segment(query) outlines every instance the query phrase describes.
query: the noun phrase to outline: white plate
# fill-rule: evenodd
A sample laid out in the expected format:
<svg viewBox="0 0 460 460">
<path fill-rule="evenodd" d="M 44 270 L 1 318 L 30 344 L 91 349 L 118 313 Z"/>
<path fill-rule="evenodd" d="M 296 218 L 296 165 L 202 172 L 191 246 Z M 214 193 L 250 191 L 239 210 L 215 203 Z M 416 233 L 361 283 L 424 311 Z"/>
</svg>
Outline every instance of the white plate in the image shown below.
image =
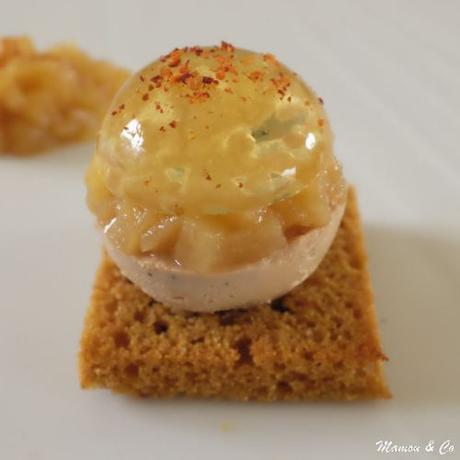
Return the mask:
<svg viewBox="0 0 460 460">
<path fill-rule="evenodd" d="M 273 52 L 307 79 L 325 100 L 337 136 L 336 149 L 351 182 L 357 183 L 366 233 L 384 348 L 390 359 L 386 372 L 395 399 L 386 402 L 266 405 L 187 401 L 160 402 L 128 399 L 102 391 L 84 392 L 79 389 L 76 368 L 76 352 L 94 273 L 99 257 L 99 244 L 84 202 L 83 174 L 93 147 L 81 145 L 31 159 L 0 158 L 0 459 L 30 459 L 233 459 L 378 458 L 376 441 L 421 445 L 420 458 L 439 455 L 437 446 L 448 438 L 460 452 L 460 371 L 459 367 L 460 283 L 460 167 L 459 141 L 460 7 L 459 2 L 335 2 L 185 2 L 43 1 L 36 3 L 16 0 L 2 7 L 0 30 L 4 33 L 31 33 L 41 46 L 72 38 L 88 51 L 136 68 L 176 45 L 217 43 L 221 38 L 245 47 Z M 430 439 L 437 443 L 434 454 L 423 450 Z"/>
</svg>

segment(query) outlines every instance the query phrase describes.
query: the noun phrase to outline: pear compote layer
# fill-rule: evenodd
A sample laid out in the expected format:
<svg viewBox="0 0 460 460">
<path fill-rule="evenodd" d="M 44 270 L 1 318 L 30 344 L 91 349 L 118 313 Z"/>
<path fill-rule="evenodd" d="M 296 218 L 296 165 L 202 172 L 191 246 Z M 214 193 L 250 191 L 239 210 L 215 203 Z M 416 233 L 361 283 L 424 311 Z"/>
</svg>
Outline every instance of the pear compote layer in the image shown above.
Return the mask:
<svg viewBox="0 0 460 460">
<path fill-rule="evenodd" d="M 88 204 L 112 244 L 124 252 L 136 256 L 155 254 L 189 270 L 206 273 L 232 269 L 244 264 L 255 262 L 285 247 L 291 239 L 328 223 L 333 209 L 345 199 L 345 184 L 341 170 L 333 154 L 332 137 L 321 99 L 295 74 L 270 55 L 242 50 L 224 42 L 220 46 L 177 49 L 147 66 L 128 80 L 116 97 L 103 123 L 94 157 L 87 174 Z"/>
</svg>

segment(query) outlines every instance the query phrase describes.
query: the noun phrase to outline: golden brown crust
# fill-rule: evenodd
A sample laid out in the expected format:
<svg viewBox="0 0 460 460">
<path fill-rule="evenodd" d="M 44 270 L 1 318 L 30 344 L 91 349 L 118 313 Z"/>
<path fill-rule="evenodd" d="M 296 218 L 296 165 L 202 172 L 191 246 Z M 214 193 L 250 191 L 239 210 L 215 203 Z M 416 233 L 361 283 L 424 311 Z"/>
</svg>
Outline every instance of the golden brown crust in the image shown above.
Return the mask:
<svg viewBox="0 0 460 460">
<path fill-rule="evenodd" d="M 83 388 L 98 387 L 109 388 L 117 392 L 162 398 L 183 395 L 190 397 L 215 397 L 242 400 L 336 399 L 386 398 L 390 396 L 384 380 L 382 363 L 386 358 L 381 349 L 355 193 L 351 189 L 345 215 L 333 245 L 318 269 L 308 280 L 281 299 L 246 310 L 206 314 L 175 312 L 151 299 L 125 278 L 105 254 L 97 275 L 90 307 L 86 317 L 79 359 L 81 384 Z"/>
</svg>

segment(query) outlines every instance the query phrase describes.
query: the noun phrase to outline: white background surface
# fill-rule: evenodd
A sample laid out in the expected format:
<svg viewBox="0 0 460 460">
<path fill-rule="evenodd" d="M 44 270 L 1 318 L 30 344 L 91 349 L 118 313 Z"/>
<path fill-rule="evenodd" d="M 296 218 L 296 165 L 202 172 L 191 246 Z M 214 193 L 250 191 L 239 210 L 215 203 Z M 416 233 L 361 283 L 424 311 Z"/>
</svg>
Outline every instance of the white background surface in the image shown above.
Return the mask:
<svg viewBox="0 0 460 460">
<path fill-rule="evenodd" d="M 323 96 L 336 134 L 336 151 L 351 182 L 358 185 L 384 346 L 390 358 L 386 373 L 395 399 L 386 402 L 266 405 L 184 401 L 164 402 L 130 400 L 102 391 L 84 392 L 79 389 L 76 368 L 76 353 L 95 268 L 99 258 L 99 244 L 84 202 L 83 174 L 93 146 L 78 146 L 31 159 L 0 158 L 0 460 L 130 459 L 369 459 L 386 456 L 375 451 L 378 439 L 401 444 L 453 441 L 456 451 L 450 458 L 460 458 L 460 147 L 460 3 L 453 1 L 318 2 L 298 1 L 128 1 L 1 1 L 0 33 L 30 33 L 42 47 L 63 40 L 74 40 L 93 54 L 136 68 L 176 46 L 216 43 L 223 39 L 243 47 L 272 52 L 298 72 Z M 419 458 L 436 458 L 436 453 L 420 453 Z"/>
</svg>

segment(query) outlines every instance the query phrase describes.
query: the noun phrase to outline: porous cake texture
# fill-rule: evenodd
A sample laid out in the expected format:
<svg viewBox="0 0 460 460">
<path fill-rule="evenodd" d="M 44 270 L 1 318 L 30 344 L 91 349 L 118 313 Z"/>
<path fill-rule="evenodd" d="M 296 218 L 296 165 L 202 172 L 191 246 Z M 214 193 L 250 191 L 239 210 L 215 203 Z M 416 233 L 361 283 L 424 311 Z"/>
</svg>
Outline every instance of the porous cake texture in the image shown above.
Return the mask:
<svg viewBox="0 0 460 460">
<path fill-rule="evenodd" d="M 345 214 L 334 242 L 316 272 L 307 280 L 282 298 L 248 309 L 206 314 L 173 311 L 146 295 L 122 275 L 105 253 L 97 274 L 90 306 L 86 316 L 79 358 L 81 384 L 83 388 L 108 388 L 116 392 L 159 398 L 180 396 L 228 398 L 238 400 L 345 400 L 390 397 L 383 375 L 382 362 L 387 359 L 381 350 L 361 225 L 358 212 L 355 192 L 351 188 Z"/>
</svg>

